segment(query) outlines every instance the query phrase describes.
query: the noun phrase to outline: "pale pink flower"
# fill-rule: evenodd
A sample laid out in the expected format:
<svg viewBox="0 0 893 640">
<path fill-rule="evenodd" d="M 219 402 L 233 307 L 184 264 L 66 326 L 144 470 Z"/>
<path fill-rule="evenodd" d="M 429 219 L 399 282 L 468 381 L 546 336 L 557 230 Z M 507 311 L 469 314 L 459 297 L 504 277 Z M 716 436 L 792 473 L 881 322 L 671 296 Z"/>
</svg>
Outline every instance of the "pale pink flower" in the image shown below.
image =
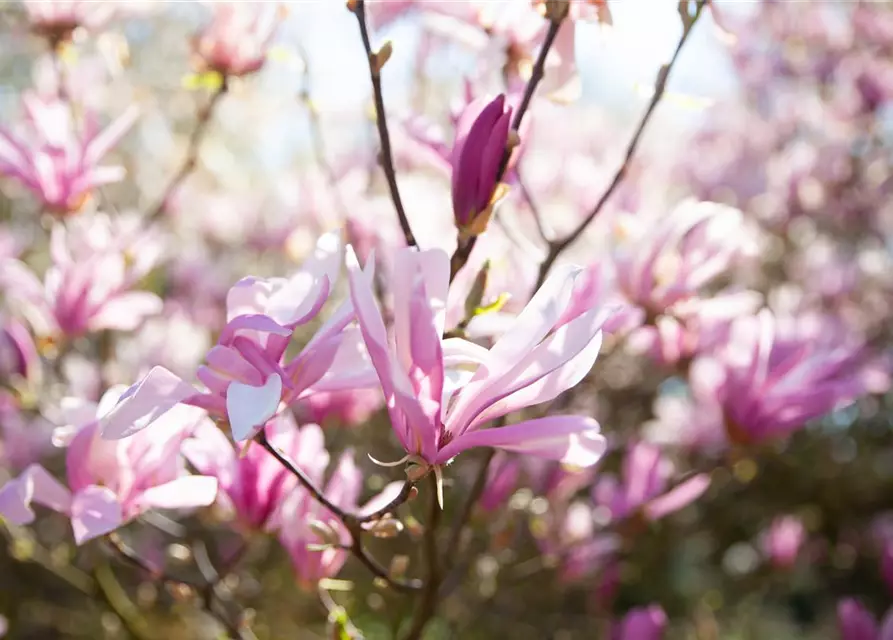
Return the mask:
<svg viewBox="0 0 893 640">
<path fill-rule="evenodd" d="M 282 8 L 277 2 L 256 4 L 250 3 L 216 2 L 211 5 L 214 13 L 212 20 L 193 40 L 193 49 L 204 69 L 215 71 L 225 76 L 243 76 L 258 71 L 265 63 L 268 50 L 280 21 Z"/>
<path fill-rule="evenodd" d="M 449 274 L 449 258 L 444 251 L 404 249 L 397 253 L 393 279 L 395 341 L 392 347 L 370 286 L 351 250 L 347 253 L 351 294 L 362 336 L 385 396 L 394 431 L 408 455 L 438 469 L 467 448 L 486 446 L 535 455 L 579 466 L 593 466 L 606 447 L 595 420 L 581 416 L 552 416 L 492 429 L 481 429 L 488 422 L 513 411 L 549 400 L 578 383 L 593 366 L 601 344 L 601 326 L 608 314 L 597 308 L 590 309 L 558 328 L 556 324 L 569 303 L 578 267 L 557 268 L 503 336 L 489 350 L 461 339 L 442 340 Z"/>
<path fill-rule="evenodd" d="M 117 8 L 116 3 L 111 0 L 100 2 L 89 0 L 24 0 L 23 3 L 27 17 L 33 31 L 49 39 L 53 45 L 68 39 L 76 28 L 82 27 L 92 30 L 98 30 L 112 18 Z"/>
<path fill-rule="evenodd" d="M 345 329 L 353 318 L 353 309 L 348 302 L 343 303 L 296 356 L 285 363 L 285 352 L 295 328 L 309 322 L 317 316 L 337 278 L 341 263 L 341 243 L 337 232 L 321 237 L 315 253 L 292 278 L 244 278 L 230 289 L 227 299 L 227 323 L 196 375 L 206 388 L 198 390 L 165 368 L 157 366 L 122 396 L 122 401 L 103 419 L 103 436 L 114 439 L 126 437 L 146 427 L 172 407 L 182 402 L 206 408 L 213 416 L 227 419 L 235 441 L 247 441 L 266 423 L 283 409 L 317 391 L 331 391 L 374 385 L 374 375 L 365 363 L 358 331 Z M 360 277 L 368 281 L 372 276 L 371 272 Z"/>
<path fill-rule="evenodd" d="M 138 282 L 155 265 L 160 253 L 159 245 L 132 220 L 120 217 L 113 219 L 99 214 L 57 223 L 52 230 L 50 251 L 52 262 L 41 281 L 22 261 L 8 260 L 0 264 L 0 285 L 29 322 L 37 335 L 51 337 L 72 337 L 106 329 L 126 331 L 133 330 L 147 317 L 161 310 L 162 302 L 155 294 L 132 290 Z"/>
<path fill-rule="evenodd" d="M 38 197 L 48 211 L 61 215 L 71 214 L 82 208 L 96 187 L 122 180 L 126 172 L 122 166 L 100 166 L 101 160 L 124 136 L 136 120 L 138 108 L 133 105 L 101 132 L 92 113 L 86 113 L 80 132 L 73 119 L 70 106 L 59 99 L 43 99 L 30 92 L 22 98 L 26 119 L 15 131 L 0 129 L 0 173 L 13 177 Z"/>
<path fill-rule="evenodd" d="M 0 489 L 0 514 L 14 524 L 29 524 L 35 517 L 31 504 L 36 503 L 67 515 L 71 520 L 75 541 L 79 544 L 112 531 L 150 509 L 190 509 L 212 504 L 218 491 L 216 478 L 188 475 L 178 451 L 191 430 L 207 418 L 201 409 L 183 406 L 167 413 L 152 432 L 123 441 L 109 442 L 99 437 L 98 418 L 114 404 L 123 388 L 116 387 L 108 391 L 96 407 L 84 402 L 70 405 L 73 424 L 57 430 L 56 441 L 69 445 L 66 456 L 67 488 L 39 465 L 31 465 L 18 477 Z"/>
<path fill-rule="evenodd" d="M 663 456 L 659 448 L 649 443 L 639 442 L 628 447 L 624 460 L 620 478 L 607 474 L 602 475 L 592 491 L 594 501 L 608 509 L 614 522 L 640 514 L 648 520 L 657 520 L 683 508 L 698 499 L 709 487 L 710 479 L 708 474 L 698 474 L 671 487 L 670 482 L 674 474 L 673 463 Z"/>
</svg>

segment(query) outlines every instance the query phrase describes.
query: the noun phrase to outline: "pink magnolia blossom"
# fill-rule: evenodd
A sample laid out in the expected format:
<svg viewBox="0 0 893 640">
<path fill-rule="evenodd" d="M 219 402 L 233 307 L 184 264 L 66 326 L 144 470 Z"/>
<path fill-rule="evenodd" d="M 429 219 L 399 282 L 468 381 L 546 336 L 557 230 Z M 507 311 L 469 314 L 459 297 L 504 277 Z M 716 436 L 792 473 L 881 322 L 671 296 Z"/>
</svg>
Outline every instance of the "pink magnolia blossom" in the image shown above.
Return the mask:
<svg viewBox="0 0 893 640">
<path fill-rule="evenodd" d="M 769 528 L 762 536 L 761 545 L 764 554 L 777 569 L 789 569 L 794 565 L 807 535 L 804 525 L 799 518 L 792 516 L 781 516 L 774 519 Z"/>
<path fill-rule="evenodd" d="M 880 572 L 890 594 L 893 594 L 893 541 L 888 540 L 883 543 L 881 554 L 881 561 Z"/>
<path fill-rule="evenodd" d="M 789 434 L 805 425 L 807 421 L 820 417 L 840 406 L 850 403 L 874 384 L 868 375 L 869 355 L 862 343 L 851 336 L 838 323 L 819 317 L 777 317 L 765 308 L 755 316 L 738 318 L 734 323 L 728 343 L 714 353 L 697 358 L 691 369 L 691 380 L 696 400 L 704 415 L 712 415 L 732 442 L 754 443 Z"/>
<path fill-rule="evenodd" d="M 357 426 L 365 422 L 384 405 L 383 398 L 380 390 L 375 388 L 359 389 L 325 392 L 321 391 L 311 394 L 299 403 L 299 410 L 306 414 L 309 421 L 326 426 Z"/>
<path fill-rule="evenodd" d="M 204 69 L 215 71 L 225 76 L 244 76 L 258 71 L 265 63 L 268 50 L 277 29 L 282 9 L 278 2 L 262 3 L 258 5 L 229 2 L 216 2 L 212 4 L 214 15 L 210 23 L 194 38 L 193 49 Z"/>
<path fill-rule="evenodd" d="M 841 640 L 893 640 L 893 610 L 888 612 L 879 626 L 876 618 L 859 603 L 853 599 L 844 599 L 837 604 L 837 619 Z"/>
<path fill-rule="evenodd" d="M 0 284 L 9 299 L 15 302 L 37 335 L 51 337 L 73 337 L 105 329 L 128 331 L 137 327 L 144 318 L 161 311 L 162 301 L 154 294 L 131 289 L 154 265 L 159 256 L 158 246 L 133 221 L 119 217 L 113 220 L 99 214 L 57 223 L 52 230 L 50 251 L 52 263 L 41 282 L 23 262 L 9 259 L 0 265 Z"/>
<path fill-rule="evenodd" d="M 351 296 L 363 338 L 385 396 L 393 428 L 406 453 L 437 469 L 468 448 L 482 446 L 535 455 L 583 467 L 595 464 L 606 447 L 595 420 L 580 416 L 552 416 L 492 429 L 481 429 L 488 422 L 520 408 L 548 401 L 580 381 L 593 366 L 601 343 L 601 327 L 607 314 L 595 307 L 557 328 L 557 322 L 568 305 L 578 269 L 572 266 L 557 269 L 505 333 L 489 350 L 461 339 L 442 339 L 449 273 L 449 258 L 444 251 L 403 249 L 396 256 L 393 285 L 395 341 L 392 348 L 371 288 L 351 250 L 348 255 Z M 477 367 L 472 372 L 460 365 Z"/>
<path fill-rule="evenodd" d="M 21 382 L 36 382 L 40 377 L 41 372 L 40 368 L 41 363 L 36 344 L 30 332 L 27 327 L 13 318 L 6 318 L 0 313 L 0 384 L 17 384 Z"/>
<path fill-rule="evenodd" d="M 20 470 L 43 457 L 52 446 L 51 440 L 52 426 L 44 417 L 25 410 L 16 396 L 0 388 L 0 464 L 12 470 Z"/>
<path fill-rule="evenodd" d="M 478 502 L 479 507 L 485 512 L 495 511 L 503 507 L 517 487 L 521 469 L 521 464 L 517 457 L 511 456 L 503 452 L 498 452 L 489 466 L 487 480 Z"/>
<path fill-rule="evenodd" d="M 88 0 L 24 0 L 23 4 L 27 17 L 32 29 L 37 33 L 46 37 L 54 44 L 68 39 L 76 28 L 83 27 L 93 30 L 97 30 L 106 24 L 113 16 L 116 10 L 116 3 L 111 0 L 103 2 L 96 2 Z"/>
<path fill-rule="evenodd" d="M 23 97 L 26 120 L 15 131 L 0 128 L 0 173 L 14 178 L 38 197 L 45 208 L 54 213 L 64 215 L 76 212 L 82 208 L 96 187 L 122 180 L 125 174 L 123 166 L 100 166 L 101 160 L 124 136 L 136 120 L 138 109 L 133 105 L 101 132 L 92 113 L 85 114 L 82 129 L 78 131 L 69 105 L 58 99 L 43 99 L 30 92 Z"/>
<path fill-rule="evenodd" d="M 660 448 L 645 442 L 638 442 L 628 448 L 624 460 L 620 479 L 612 475 L 602 474 L 592 493 L 594 501 L 608 509 L 613 520 L 623 520 L 640 512 L 647 520 L 657 520 L 683 508 L 697 499 L 706 491 L 710 483 L 709 474 L 698 474 L 668 489 L 668 485 L 673 473 L 673 464 L 661 454 Z"/>
<path fill-rule="evenodd" d="M 172 407 L 182 402 L 203 407 L 216 417 L 226 419 L 236 441 L 246 441 L 282 409 L 316 391 L 330 391 L 371 385 L 375 379 L 364 363 L 357 331 L 344 331 L 353 318 L 352 306 L 346 302 L 326 321 L 300 353 L 286 363 L 283 358 L 294 330 L 317 316 L 336 280 L 341 262 L 341 242 L 335 233 L 320 238 L 316 252 L 292 278 L 245 278 L 231 288 L 227 297 L 227 323 L 196 375 L 206 388 L 200 391 L 163 367 L 157 366 L 123 395 L 121 401 L 103 420 L 103 437 L 115 439 L 126 437 L 146 427 Z M 369 272 L 359 277 L 365 280 L 372 278 Z"/>
<path fill-rule="evenodd" d="M 743 217 L 740 211 L 719 204 L 686 200 L 668 214 L 656 220 L 633 216 L 623 222 L 624 237 L 618 243 L 614 255 L 619 288 L 629 300 L 653 315 L 659 315 L 677 303 L 696 296 L 703 287 L 726 270 L 742 249 Z"/>
<path fill-rule="evenodd" d="M 182 452 L 191 465 L 201 474 L 217 478 L 219 487 L 218 502 L 232 510 L 245 527 L 256 530 L 270 530 L 276 527 L 276 512 L 298 484 L 296 477 L 260 445 L 251 442 L 241 454 L 218 427 L 209 422 L 203 422 L 194 429 L 192 437 L 183 443 Z M 323 436 L 318 427 L 309 426 L 299 430 L 286 413 L 271 421 L 265 428 L 270 442 L 296 462 L 304 470 L 318 463 L 314 457 L 322 447 Z"/>
<path fill-rule="evenodd" d="M 39 465 L 31 465 L 18 477 L 0 489 L 0 515 L 17 524 L 26 524 L 34 521 L 33 502 L 67 515 L 71 520 L 75 541 L 79 544 L 112 531 L 150 509 L 189 509 L 212 504 L 217 492 L 217 479 L 210 477 L 187 475 L 182 458 L 177 453 L 188 434 L 207 417 L 200 408 L 182 406 L 167 413 L 152 432 L 128 440 L 111 443 L 99 437 L 97 417 L 113 405 L 124 388 L 114 387 L 104 395 L 98 406 L 82 403 L 73 407 L 72 419 L 78 423 L 57 430 L 56 441 L 68 444 L 66 458 L 67 488 Z"/>
<path fill-rule="evenodd" d="M 664 636 L 668 621 L 666 614 L 660 606 L 656 605 L 634 609 L 628 612 L 620 622 L 612 626 L 610 640 L 661 640 Z"/>
</svg>

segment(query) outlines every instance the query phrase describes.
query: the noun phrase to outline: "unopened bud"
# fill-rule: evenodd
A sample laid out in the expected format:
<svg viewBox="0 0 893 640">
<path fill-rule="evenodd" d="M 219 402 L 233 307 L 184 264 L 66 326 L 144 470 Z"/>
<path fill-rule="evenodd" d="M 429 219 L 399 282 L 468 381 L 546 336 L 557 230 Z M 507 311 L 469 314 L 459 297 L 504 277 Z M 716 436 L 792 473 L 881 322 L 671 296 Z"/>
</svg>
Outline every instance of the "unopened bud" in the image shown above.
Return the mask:
<svg viewBox="0 0 893 640">
<path fill-rule="evenodd" d="M 425 465 L 411 464 L 406 467 L 406 474 L 408 479 L 413 482 L 418 482 L 428 474 L 431 468 Z"/>
<path fill-rule="evenodd" d="M 352 12 L 356 12 L 358 5 L 358 0 L 347 0 L 346 5 L 347 9 Z"/>
<path fill-rule="evenodd" d="M 545 7 L 545 17 L 552 21 L 561 21 L 568 15 L 570 7 L 570 0 L 546 0 Z"/>
<path fill-rule="evenodd" d="M 374 75 L 378 75 L 393 53 L 393 47 L 391 41 L 386 41 L 379 50 L 378 52 L 372 54 L 371 57 L 372 71 Z"/>
<path fill-rule="evenodd" d="M 374 536 L 378 538 L 391 538 L 396 536 L 403 531 L 403 524 L 398 520 L 392 517 L 387 516 L 377 521 L 369 528 L 369 532 Z"/>
<path fill-rule="evenodd" d="M 407 502 L 413 501 L 414 500 L 418 497 L 419 493 L 419 491 L 417 487 L 413 486 L 410 490 L 407 497 Z"/>
</svg>

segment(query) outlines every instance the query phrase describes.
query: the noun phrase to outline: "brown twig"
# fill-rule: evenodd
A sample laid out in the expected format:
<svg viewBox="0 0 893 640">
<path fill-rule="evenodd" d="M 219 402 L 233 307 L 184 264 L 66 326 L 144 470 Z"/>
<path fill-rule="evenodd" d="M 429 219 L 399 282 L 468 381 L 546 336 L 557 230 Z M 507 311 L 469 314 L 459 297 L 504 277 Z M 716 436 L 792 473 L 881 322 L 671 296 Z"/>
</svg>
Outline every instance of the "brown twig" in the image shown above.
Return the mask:
<svg viewBox="0 0 893 640">
<path fill-rule="evenodd" d="M 376 123 L 381 145 L 380 162 L 385 174 L 391 196 L 407 246 L 417 246 L 417 242 L 409 224 L 398 188 L 384 103 L 381 79 L 381 69 L 386 58 L 372 51 L 371 43 L 366 20 L 364 0 L 356 0 L 348 5 L 357 18 L 361 36 L 368 62 L 375 106 Z"/>
<path fill-rule="evenodd" d="M 379 563 L 365 548 L 362 543 L 363 523 L 372 521 L 374 515 L 381 516 L 394 510 L 401 502 L 394 500 L 382 510 L 363 517 L 358 517 L 345 511 L 330 501 L 305 473 L 301 468 L 269 442 L 265 433 L 262 429 L 257 435 L 257 442 L 298 479 L 299 483 L 310 493 L 313 498 L 342 522 L 350 534 L 352 542 L 349 547 L 353 555 L 377 577 L 384 581 L 388 586 L 398 591 L 407 592 L 420 590 L 423 585 L 419 580 L 399 580 L 392 578 L 386 568 Z M 398 497 L 404 502 L 408 499 L 412 486 L 407 483 Z"/>
<path fill-rule="evenodd" d="M 513 131 L 517 132 L 530 105 L 534 94 L 538 85 L 544 76 L 546 60 L 566 14 L 553 17 L 549 21 L 549 27 L 545 38 L 533 67 L 520 104 L 513 116 L 511 127 Z M 466 239 L 460 239 L 456 249 L 451 258 L 450 267 L 450 282 L 452 282 L 458 273 L 465 265 L 476 243 L 476 236 L 472 236 Z M 512 151 L 508 148 L 503 156 L 498 174 L 497 183 L 501 181 L 507 168 Z"/>
<path fill-rule="evenodd" d="M 707 0 L 698 0 L 695 12 L 684 26 L 682 35 L 670 61 L 661 67 L 649 105 L 641 118 L 628 145 L 622 162 L 609 185 L 584 220 L 565 237 L 550 242 L 546 258 L 541 265 L 534 290 L 538 289 L 544 282 L 549 270 L 559 256 L 565 249 L 579 238 L 588 226 L 602 210 L 623 180 L 627 173 L 644 131 L 665 92 L 669 76 L 681 52 L 706 4 Z"/>
<path fill-rule="evenodd" d="M 495 454 L 495 450 L 488 449 L 481 463 L 471 488 L 461 510 L 453 521 L 449 538 L 443 554 L 445 563 L 449 563 L 456 556 L 464 527 L 470 518 L 474 508 L 486 485 L 489 467 Z"/>
<path fill-rule="evenodd" d="M 434 474 L 430 474 L 430 496 L 428 520 L 425 524 L 424 547 L 424 552 L 427 565 L 427 574 L 424 589 L 421 594 L 419 603 L 411 625 L 404 640 L 419 640 L 426 626 L 436 612 L 438 595 L 442 579 L 441 568 L 437 543 L 437 531 L 439 527 L 442 510 L 438 500 L 438 481 Z"/>
<path fill-rule="evenodd" d="M 188 141 L 186 157 L 178 170 L 169 182 L 156 203 L 148 209 L 146 216 L 147 222 L 152 222 L 158 219 L 165 211 L 172 196 L 182 183 L 196 167 L 201 143 L 206 133 L 214 112 L 219 103 L 228 90 L 228 83 L 226 77 L 224 76 L 219 87 L 215 90 L 206 104 L 198 110 L 196 122 Z"/>
</svg>

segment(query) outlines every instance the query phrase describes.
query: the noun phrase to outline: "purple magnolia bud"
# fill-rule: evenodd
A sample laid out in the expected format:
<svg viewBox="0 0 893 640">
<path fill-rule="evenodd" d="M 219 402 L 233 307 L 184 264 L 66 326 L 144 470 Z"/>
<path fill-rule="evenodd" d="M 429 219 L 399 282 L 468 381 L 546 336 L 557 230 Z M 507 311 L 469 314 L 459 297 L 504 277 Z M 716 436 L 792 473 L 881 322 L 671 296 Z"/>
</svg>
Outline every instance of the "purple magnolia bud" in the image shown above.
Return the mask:
<svg viewBox="0 0 893 640">
<path fill-rule="evenodd" d="M 17 321 L 11 318 L 4 320 L 0 317 L 0 381 L 18 377 L 31 380 L 38 374 L 40 361 L 35 343 L 30 333 L 26 327 Z"/>
<path fill-rule="evenodd" d="M 662 608 L 656 604 L 651 606 L 631 610 L 614 629 L 611 636 L 612 640 L 660 640 L 663 636 L 667 623 L 667 618 Z"/>
<path fill-rule="evenodd" d="M 876 619 L 856 601 L 852 599 L 846 599 L 839 602 L 837 609 L 838 624 L 841 640 L 876 640 L 878 632 L 878 627 Z"/>
<path fill-rule="evenodd" d="M 460 231 L 469 235 L 477 235 L 484 231 L 492 209 L 491 205 L 500 179 L 500 170 L 510 137 L 511 107 L 506 107 L 504 95 L 500 95 L 481 109 L 481 101 L 473 101 L 461 116 L 457 125 L 457 135 L 452 154 L 452 196 L 455 222 Z"/>
</svg>

